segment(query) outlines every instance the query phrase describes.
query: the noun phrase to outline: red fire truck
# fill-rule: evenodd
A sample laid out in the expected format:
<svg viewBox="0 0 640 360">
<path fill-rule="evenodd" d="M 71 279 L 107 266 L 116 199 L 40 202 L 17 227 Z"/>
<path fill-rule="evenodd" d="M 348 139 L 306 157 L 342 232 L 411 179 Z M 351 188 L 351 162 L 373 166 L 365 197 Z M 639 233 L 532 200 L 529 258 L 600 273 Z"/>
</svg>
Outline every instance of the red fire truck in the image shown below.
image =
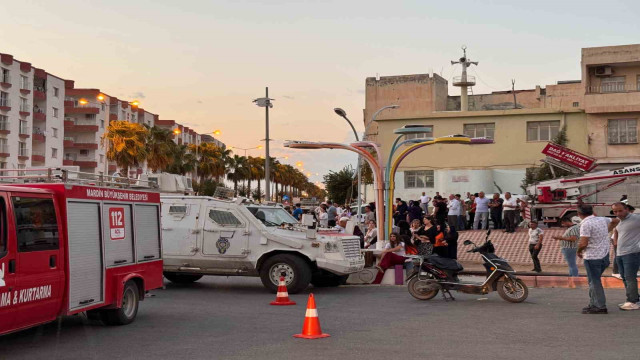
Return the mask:
<svg viewBox="0 0 640 360">
<path fill-rule="evenodd" d="M 138 310 L 138 302 L 144 299 L 145 292 L 162 286 L 161 236 L 159 219 L 160 201 L 159 192 L 132 188 L 129 181 L 100 179 L 71 181 L 66 170 L 48 170 L 43 183 L 35 182 L 44 179 L 39 175 L 28 175 L 19 180 L 22 184 L 0 185 L 0 335 L 52 321 L 59 317 L 86 312 L 90 318 L 97 319 L 108 325 L 123 325 L 134 321 Z M 11 176 L 0 176 L 4 181 Z"/>
</svg>

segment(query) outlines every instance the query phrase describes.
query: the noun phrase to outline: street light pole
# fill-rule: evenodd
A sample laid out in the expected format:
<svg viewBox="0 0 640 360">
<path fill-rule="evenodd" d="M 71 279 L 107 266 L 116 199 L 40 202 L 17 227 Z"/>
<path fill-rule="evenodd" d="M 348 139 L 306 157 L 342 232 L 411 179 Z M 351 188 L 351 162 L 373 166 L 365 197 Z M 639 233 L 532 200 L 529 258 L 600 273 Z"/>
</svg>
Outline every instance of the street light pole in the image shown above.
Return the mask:
<svg viewBox="0 0 640 360">
<path fill-rule="evenodd" d="M 361 195 L 360 191 L 361 187 L 361 161 L 362 159 L 360 154 L 358 155 L 357 170 L 358 168 L 357 177 L 357 221 L 360 222 L 361 212 Z M 355 128 L 351 122 L 348 118 L 345 111 L 340 108 L 335 108 L 334 111 L 335 113 L 343 118 L 348 122 L 352 129 L 354 133 L 357 142 L 361 141 L 360 140 L 358 134 Z"/>
<path fill-rule="evenodd" d="M 269 135 L 269 108 L 274 106 L 271 101 L 275 99 L 269 99 L 268 90 L 268 86 L 265 89 L 265 97 L 263 98 L 254 99 L 253 101 L 257 106 L 261 107 L 265 107 L 265 172 L 265 194 L 267 199 L 270 199 L 270 165 L 269 142 L 270 142 Z"/>
</svg>

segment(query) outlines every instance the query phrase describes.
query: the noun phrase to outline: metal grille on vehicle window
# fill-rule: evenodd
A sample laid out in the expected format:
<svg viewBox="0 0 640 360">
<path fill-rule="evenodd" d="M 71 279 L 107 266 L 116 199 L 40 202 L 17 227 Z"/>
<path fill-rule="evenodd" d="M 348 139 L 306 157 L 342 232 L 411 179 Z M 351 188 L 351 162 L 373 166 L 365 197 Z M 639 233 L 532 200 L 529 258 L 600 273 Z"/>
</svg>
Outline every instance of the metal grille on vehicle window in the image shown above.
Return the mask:
<svg viewBox="0 0 640 360">
<path fill-rule="evenodd" d="M 231 212 L 218 210 L 209 210 L 209 218 L 215 222 L 219 225 L 224 226 L 241 226 L 242 224 L 239 219 L 234 216 Z"/>
</svg>

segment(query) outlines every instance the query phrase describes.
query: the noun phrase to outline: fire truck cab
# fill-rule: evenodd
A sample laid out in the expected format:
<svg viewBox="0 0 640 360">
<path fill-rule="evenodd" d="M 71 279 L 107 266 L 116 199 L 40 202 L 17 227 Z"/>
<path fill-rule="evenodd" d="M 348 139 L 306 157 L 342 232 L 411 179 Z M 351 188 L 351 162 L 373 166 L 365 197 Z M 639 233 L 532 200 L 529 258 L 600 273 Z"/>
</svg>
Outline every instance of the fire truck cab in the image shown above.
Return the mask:
<svg viewBox="0 0 640 360">
<path fill-rule="evenodd" d="M 59 170 L 64 174 L 60 177 L 49 175 L 42 178 L 27 175 L 17 183 L 0 186 L 0 335 L 39 325 L 63 316 L 87 312 L 88 316 L 109 325 L 123 325 L 134 321 L 138 310 L 138 302 L 144 299 L 145 292 L 162 286 L 162 271 L 159 192 L 132 189 L 120 179 L 118 181 L 78 179 L 73 182 L 68 181 L 67 170 Z"/>
</svg>

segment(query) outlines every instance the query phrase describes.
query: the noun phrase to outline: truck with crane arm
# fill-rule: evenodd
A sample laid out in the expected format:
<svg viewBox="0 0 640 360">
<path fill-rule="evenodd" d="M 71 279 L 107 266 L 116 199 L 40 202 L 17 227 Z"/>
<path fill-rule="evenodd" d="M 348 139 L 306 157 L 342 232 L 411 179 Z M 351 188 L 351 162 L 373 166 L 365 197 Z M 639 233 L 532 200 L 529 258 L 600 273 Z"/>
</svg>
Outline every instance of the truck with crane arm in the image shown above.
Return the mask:
<svg viewBox="0 0 640 360">
<path fill-rule="evenodd" d="M 628 197 L 624 201 L 633 206 L 640 205 L 640 163 L 623 168 L 590 172 L 580 175 L 563 177 L 536 183 L 527 187 L 527 193 L 533 196 L 530 202 L 531 210 L 531 217 L 542 221 L 549 226 L 557 225 L 562 217 L 577 215 L 576 209 L 578 204 L 588 204 L 593 206 L 595 215 L 604 216 L 611 216 L 610 210 L 613 203 L 622 200 L 624 194 Z"/>
</svg>

